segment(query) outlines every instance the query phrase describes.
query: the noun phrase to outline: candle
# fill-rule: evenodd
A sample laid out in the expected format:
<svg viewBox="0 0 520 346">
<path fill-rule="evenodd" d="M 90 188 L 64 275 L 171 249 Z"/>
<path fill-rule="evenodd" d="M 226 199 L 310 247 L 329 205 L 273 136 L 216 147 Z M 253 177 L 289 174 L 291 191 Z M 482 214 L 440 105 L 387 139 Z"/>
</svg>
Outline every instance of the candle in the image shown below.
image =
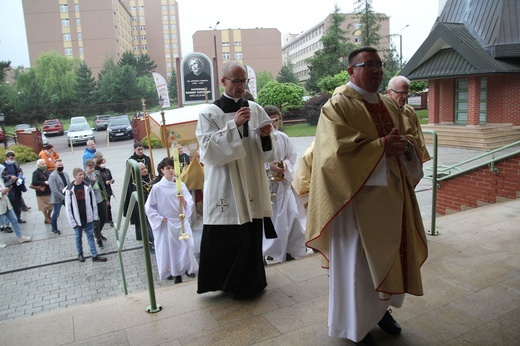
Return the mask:
<svg viewBox="0 0 520 346">
<path fill-rule="evenodd" d="M 178 148 L 174 147 L 173 151 L 174 171 L 175 173 L 177 188 L 177 194 L 180 195 L 182 194 L 181 180 L 180 177 L 180 164 L 179 157 Z"/>
</svg>

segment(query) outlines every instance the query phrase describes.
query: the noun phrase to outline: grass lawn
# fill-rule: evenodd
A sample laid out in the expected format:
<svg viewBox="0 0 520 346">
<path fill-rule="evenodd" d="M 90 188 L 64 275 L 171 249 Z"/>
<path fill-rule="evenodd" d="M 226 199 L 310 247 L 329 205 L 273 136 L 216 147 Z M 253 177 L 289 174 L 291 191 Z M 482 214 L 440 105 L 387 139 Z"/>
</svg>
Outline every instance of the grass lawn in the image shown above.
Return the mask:
<svg viewBox="0 0 520 346">
<path fill-rule="evenodd" d="M 292 137 L 315 136 L 316 130 L 316 126 L 310 125 L 307 123 L 303 124 L 296 124 L 292 125 L 284 126 L 283 132 L 287 134 L 290 137 Z"/>
</svg>

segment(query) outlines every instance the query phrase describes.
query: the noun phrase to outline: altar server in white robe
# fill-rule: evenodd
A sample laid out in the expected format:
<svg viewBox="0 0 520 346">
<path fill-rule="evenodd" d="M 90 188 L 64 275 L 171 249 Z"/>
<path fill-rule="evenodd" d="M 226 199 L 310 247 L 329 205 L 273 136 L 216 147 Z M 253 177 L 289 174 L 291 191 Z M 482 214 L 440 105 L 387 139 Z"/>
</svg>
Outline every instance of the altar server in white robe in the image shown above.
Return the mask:
<svg viewBox="0 0 520 346">
<path fill-rule="evenodd" d="M 175 178 L 174 164 L 172 158 L 164 159 L 163 179 L 158 183 L 153 186 L 146 203 L 145 208 L 148 219 L 154 234 L 154 239 L 155 251 L 159 275 L 160 280 L 175 280 L 175 284 L 182 282 L 182 275 L 186 274 L 191 278 L 198 270 L 198 264 L 194 254 L 194 244 L 191 227 L 188 221 L 193 209 L 193 200 L 189 191 L 184 184 L 181 183 L 182 189 L 182 198 L 177 197 L 177 186 Z M 179 239 L 182 229 L 182 221 L 179 217 L 180 213 L 180 203 L 182 203 L 183 212 L 185 215 L 184 226 L 185 232 L 191 237 L 188 239 Z"/>
<path fill-rule="evenodd" d="M 264 235 L 263 248 L 264 255 L 269 259 L 273 259 L 277 262 L 281 262 L 293 260 L 297 257 L 302 257 L 306 254 L 304 221 L 305 219 L 305 209 L 297 197 L 291 183 L 294 177 L 294 166 L 296 162 L 297 152 L 295 147 L 285 133 L 277 131 L 281 113 L 277 107 L 269 105 L 264 107 L 264 109 L 273 122 L 276 150 L 275 161 L 268 163 L 271 174 L 271 178 L 269 182 L 272 195 L 273 209 L 273 214 L 272 219 L 278 238 L 267 239 Z"/>
</svg>

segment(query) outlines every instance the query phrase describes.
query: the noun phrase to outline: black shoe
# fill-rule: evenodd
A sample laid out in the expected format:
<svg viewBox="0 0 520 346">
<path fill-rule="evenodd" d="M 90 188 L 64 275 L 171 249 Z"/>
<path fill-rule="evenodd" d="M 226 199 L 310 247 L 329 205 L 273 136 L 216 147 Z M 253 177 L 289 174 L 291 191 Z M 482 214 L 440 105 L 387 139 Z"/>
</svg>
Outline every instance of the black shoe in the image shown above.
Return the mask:
<svg viewBox="0 0 520 346">
<path fill-rule="evenodd" d="M 85 259 L 83 253 L 80 253 L 78 256 L 78 260 L 81 262 L 85 262 Z"/>
<path fill-rule="evenodd" d="M 111 222 L 109 223 L 111 227 L 114 227 L 114 222 L 113 221 L 109 221 Z"/>
<path fill-rule="evenodd" d="M 353 342 L 357 345 L 368 346 L 373 346 L 375 345 L 375 341 L 374 341 L 373 337 L 370 332 L 362 339 L 362 340 L 358 342 Z"/>
<path fill-rule="evenodd" d="M 392 335 L 397 335 L 402 332 L 401 331 L 401 327 L 400 326 L 391 315 L 389 311 L 386 311 L 382 319 L 378 322 L 378 326 L 383 330 L 388 333 Z"/>
<path fill-rule="evenodd" d="M 149 245 L 149 251 L 151 254 L 155 254 L 155 247 L 151 245 Z"/>
<path fill-rule="evenodd" d="M 182 283 L 182 276 L 180 275 L 176 276 L 175 275 L 174 284 Z"/>
<path fill-rule="evenodd" d="M 59 235 L 62 233 L 58 230 L 51 230 L 51 232 L 55 235 Z"/>
<path fill-rule="evenodd" d="M 102 240 L 106 241 L 108 239 L 102 235 L 100 236 Z"/>
<path fill-rule="evenodd" d="M 166 278 L 166 280 L 171 281 L 175 279 L 175 277 L 171 275 L 170 276 Z"/>
<path fill-rule="evenodd" d="M 6 233 L 13 233 L 13 231 L 11 227 L 4 227 L 6 228 L 1 228 L 1 232 L 2 231 Z"/>
<path fill-rule="evenodd" d="M 191 278 L 195 278 L 196 276 L 196 274 L 194 273 L 188 273 L 186 270 L 186 273 L 187 277 Z"/>
<path fill-rule="evenodd" d="M 18 223 L 22 224 L 26 223 L 26 221 L 21 219 L 16 220 L 18 221 Z"/>
<path fill-rule="evenodd" d="M 26 206 L 24 207 L 23 207 L 22 211 L 26 212 L 30 210 L 32 208 L 27 206 Z"/>
<path fill-rule="evenodd" d="M 104 248 L 103 242 L 102 239 L 98 239 L 97 242 L 98 247 L 102 249 Z"/>
<path fill-rule="evenodd" d="M 286 256 L 286 261 L 291 261 L 296 259 L 291 255 L 287 253 Z"/>
<path fill-rule="evenodd" d="M 95 262 L 106 262 L 107 260 L 107 258 L 103 257 L 99 256 L 101 255 L 97 255 L 93 257 L 92 256 L 92 261 Z"/>
<path fill-rule="evenodd" d="M 274 258 L 270 256 L 267 256 L 266 259 L 267 260 L 271 261 L 275 259 Z"/>
</svg>

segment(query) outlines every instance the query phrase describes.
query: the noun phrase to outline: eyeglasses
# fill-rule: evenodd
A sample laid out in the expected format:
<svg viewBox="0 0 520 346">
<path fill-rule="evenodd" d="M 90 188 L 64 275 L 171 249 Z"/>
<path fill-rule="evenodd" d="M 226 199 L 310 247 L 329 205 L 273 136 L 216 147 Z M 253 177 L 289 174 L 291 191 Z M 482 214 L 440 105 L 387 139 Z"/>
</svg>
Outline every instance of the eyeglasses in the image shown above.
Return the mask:
<svg viewBox="0 0 520 346">
<path fill-rule="evenodd" d="M 393 89 L 389 89 L 393 92 L 399 95 L 400 96 L 410 96 L 410 92 L 408 91 L 397 91 Z"/>
<path fill-rule="evenodd" d="M 369 62 L 358 63 L 351 66 L 354 67 L 364 67 L 368 69 L 372 69 L 373 70 L 377 68 L 381 69 L 385 68 L 386 64 L 383 62 L 377 62 L 367 61 Z"/>
<path fill-rule="evenodd" d="M 271 118 L 271 121 L 273 122 L 277 122 L 281 119 L 279 118 Z"/>
<path fill-rule="evenodd" d="M 232 79 L 225 77 L 222 78 L 228 80 L 235 86 L 247 85 L 249 83 L 249 79 Z"/>
</svg>

